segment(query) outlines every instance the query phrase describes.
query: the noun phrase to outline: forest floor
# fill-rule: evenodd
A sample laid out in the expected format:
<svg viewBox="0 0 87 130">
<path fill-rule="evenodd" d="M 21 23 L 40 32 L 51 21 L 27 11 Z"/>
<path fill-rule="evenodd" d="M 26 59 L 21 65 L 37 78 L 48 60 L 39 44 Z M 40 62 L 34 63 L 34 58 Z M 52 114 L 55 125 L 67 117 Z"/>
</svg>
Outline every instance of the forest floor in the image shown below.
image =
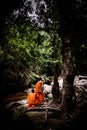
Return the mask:
<svg viewBox="0 0 87 130">
<path fill-rule="evenodd" d="M 31 129 L 32 130 L 59 130 L 57 129 L 61 130 L 66 129 L 73 130 L 77 129 L 80 130 L 85 129 L 87 128 L 86 119 L 84 118 L 87 118 L 87 111 L 85 110 L 81 110 L 77 108 L 75 108 L 72 112 L 68 113 L 63 113 L 65 112 L 61 111 L 61 106 L 60 104 L 56 104 L 50 101 L 50 103 L 47 103 L 49 102 L 39 105 L 38 105 L 34 108 L 29 109 L 28 110 L 27 105 L 26 103 L 25 107 L 22 107 L 23 109 L 21 110 L 21 106 L 19 109 L 20 104 L 19 106 L 16 106 L 17 104 L 15 105 L 15 103 L 18 101 L 20 101 L 27 98 L 27 94 L 23 92 L 17 92 L 19 93 L 12 94 L 7 96 L 0 99 L 0 101 L 2 105 L 3 106 L 4 106 L 13 102 L 15 107 L 14 110 L 13 109 L 13 107 L 11 107 L 12 110 L 10 110 L 15 112 L 13 113 L 17 114 L 17 112 L 21 113 L 22 112 L 25 114 L 22 114 L 21 119 L 19 124 L 16 121 L 16 126 L 14 127 L 20 128 L 22 130 L 26 130 L 26 129 L 32 127 Z M 31 119 L 30 127 L 29 126 L 28 124 L 26 124 L 26 120 L 30 121 Z M 12 130 L 16 129 L 15 128 L 14 129 L 12 125 Z M 8 128 L 8 130 L 11 130 L 11 128 Z M 20 127 L 19 125 L 20 123 L 21 125 Z M 5 130 L 3 129 L 2 129 L 0 130 Z M 7 115 L 8 117 L 8 112 Z M 17 111 L 15 110 L 19 110 Z M 6 116 L 5 114 L 4 116 Z M 22 122 L 23 120 L 24 122 Z M 23 125 L 24 123 L 25 125 Z M 22 106 L 24 105 L 21 105 Z M 25 121 L 24 120 L 25 118 Z M 4 122 L 5 124 L 5 121 Z M 32 126 L 31 125 L 32 123 Z M 20 110 L 20 112 L 19 111 Z"/>
</svg>

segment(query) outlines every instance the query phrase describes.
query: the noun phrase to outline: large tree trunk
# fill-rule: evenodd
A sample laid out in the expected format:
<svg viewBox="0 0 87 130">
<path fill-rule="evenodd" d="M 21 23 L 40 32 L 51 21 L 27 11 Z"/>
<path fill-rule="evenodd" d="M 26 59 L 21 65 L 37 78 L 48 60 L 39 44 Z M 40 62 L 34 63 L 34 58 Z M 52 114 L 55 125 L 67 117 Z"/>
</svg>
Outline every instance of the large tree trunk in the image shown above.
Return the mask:
<svg viewBox="0 0 87 130">
<path fill-rule="evenodd" d="M 63 51 L 62 49 L 63 63 L 62 73 L 63 77 L 63 84 L 62 95 L 62 99 L 61 104 L 63 111 L 68 113 L 69 112 L 73 109 L 74 105 L 74 103 L 73 98 L 75 97 L 75 93 L 73 85 L 74 77 L 75 76 L 74 69 L 73 58 L 72 54 L 72 50 L 71 45 L 72 45 L 70 37 L 66 37 L 63 42 L 63 49 L 62 47 Z"/>
<path fill-rule="evenodd" d="M 53 98 L 53 102 L 58 103 L 60 100 L 60 93 L 59 88 L 58 77 L 60 74 L 60 68 L 58 64 L 56 64 L 54 74 L 54 83 L 52 89 Z"/>
</svg>

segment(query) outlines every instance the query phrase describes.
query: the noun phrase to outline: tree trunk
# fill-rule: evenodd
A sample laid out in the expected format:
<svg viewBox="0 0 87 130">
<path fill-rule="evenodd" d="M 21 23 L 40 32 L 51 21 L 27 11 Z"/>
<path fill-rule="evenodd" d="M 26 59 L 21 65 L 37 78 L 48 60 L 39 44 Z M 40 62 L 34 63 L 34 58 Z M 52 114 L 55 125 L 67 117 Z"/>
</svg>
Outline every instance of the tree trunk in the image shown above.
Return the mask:
<svg viewBox="0 0 87 130">
<path fill-rule="evenodd" d="M 63 111 L 68 113 L 69 112 L 73 109 L 74 103 L 73 98 L 75 97 L 75 93 L 73 85 L 74 77 L 75 76 L 74 69 L 73 58 L 72 54 L 71 41 L 70 37 L 68 37 L 64 39 L 62 51 L 63 61 L 62 76 L 63 74 L 63 82 L 62 97 L 61 106 L 63 110 Z"/>
<path fill-rule="evenodd" d="M 60 73 L 60 68 L 58 64 L 56 64 L 54 75 L 54 83 L 52 89 L 53 98 L 53 102 L 58 103 L 60 98 L 60 93 L 59 88 L 58 77 Z"/>
</svg>

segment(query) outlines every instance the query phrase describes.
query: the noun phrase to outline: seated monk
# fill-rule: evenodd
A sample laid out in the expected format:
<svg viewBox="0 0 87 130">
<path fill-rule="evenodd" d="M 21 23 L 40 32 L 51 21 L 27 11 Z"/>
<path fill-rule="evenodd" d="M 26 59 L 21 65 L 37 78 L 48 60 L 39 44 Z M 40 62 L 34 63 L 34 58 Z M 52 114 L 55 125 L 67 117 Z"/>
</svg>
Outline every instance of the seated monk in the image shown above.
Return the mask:
<svg viewBox="0 0 87 130">
<path fill-rule="evenodd" d="M 41 104 L 44 100 L 44 96 L 45 96 L 43 92 L 44 88 L 44 85 L 42 81 L 42 78 L 39 78 L 39 81 L 35 84 L 36 92 L 35 90 L 37 101 L 38 99 L 38 104 Z"/>
<path fill-rule="evenodd" d="M 34 107 L 38 104 L 42 104 L 40 103 L 44 102 L 44 96 L 45 96 L 43 92 L 44 88 L 44 86 L 42 80 L 41 79 L 36 83 L 35 87 L 36 89 L 35 93 L 33 89 L 32 88 L 32 93 L 29 93 L 28 96 L 28 108 L 33 107 Z"/>
</svg>

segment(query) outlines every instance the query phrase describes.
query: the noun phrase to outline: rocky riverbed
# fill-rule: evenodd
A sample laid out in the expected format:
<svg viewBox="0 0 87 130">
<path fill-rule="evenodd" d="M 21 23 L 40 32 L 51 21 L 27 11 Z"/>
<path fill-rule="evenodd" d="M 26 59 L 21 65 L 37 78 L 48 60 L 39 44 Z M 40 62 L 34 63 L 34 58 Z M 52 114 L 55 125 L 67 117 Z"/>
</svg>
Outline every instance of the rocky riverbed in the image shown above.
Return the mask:
<svg viewBox="0 0 87 130">
<path fill-rule="evenodd" d="M 61 112 L 61 105 L 59 104 L 54 104 L 52 101 L 52 96 L 50 99 L 49 96 L 45 99 L 44 103 L 40 105 L 38 105 L 34 108 L 27 108 L 27 93 L 29 90 L 24 91 L 16 93 L 17 94 L 7 96 L 2 99 L 0 99 L 1 100 L 0 113 L 0 119 L 1 117 L 0 124 L 0 130 L 14 130 L 19 129 L 24 130 L 28 129 L 33 130 L 61 130 L 65 129 L 70 130 L 76 130 L 74 129 L 82 130 L 87 128 L 86 117 L 87 119 L 87 86 L 86 77 L 78 76 L 80 77 L 76 77 L 74 87 L 75 85 L 76 92 L 77 108 L 69 114 L 64 114 L 66 113 Z"/>
</svg>

